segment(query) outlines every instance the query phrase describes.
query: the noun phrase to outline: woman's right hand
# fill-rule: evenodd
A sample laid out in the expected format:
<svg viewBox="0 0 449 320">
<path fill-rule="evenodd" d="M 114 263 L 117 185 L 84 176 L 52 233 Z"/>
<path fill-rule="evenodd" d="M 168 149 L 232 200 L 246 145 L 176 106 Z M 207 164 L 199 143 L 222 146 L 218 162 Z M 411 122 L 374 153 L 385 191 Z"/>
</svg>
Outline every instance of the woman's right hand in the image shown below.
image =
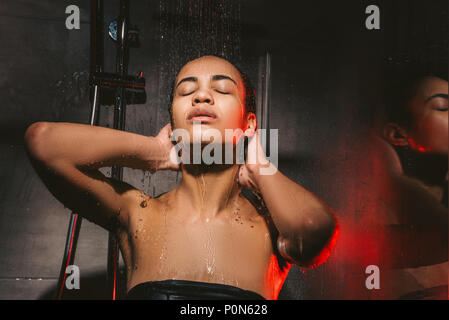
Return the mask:
<svg viewBox="0 0 449 320">
<path fill-rule="evenodd" d="M 176 150 L 170 138 L 172 134 L 172 129 L 170 123 L 169 123 L 163 127 L 155 138 L 159 144 L 160 148 L 160 153 L 161 159 L 157 163 L 156 170 L 171 170 L 176 171 L 180 170 L 180 165 L 173 160 L 176 158 Z"/>
</svg>

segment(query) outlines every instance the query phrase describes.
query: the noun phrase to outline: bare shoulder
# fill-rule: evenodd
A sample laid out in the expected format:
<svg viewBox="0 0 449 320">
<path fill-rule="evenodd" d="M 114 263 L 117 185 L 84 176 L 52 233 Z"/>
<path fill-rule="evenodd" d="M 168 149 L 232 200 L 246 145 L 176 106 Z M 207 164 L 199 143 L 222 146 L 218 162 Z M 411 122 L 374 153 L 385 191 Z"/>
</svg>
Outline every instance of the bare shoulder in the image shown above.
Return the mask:
<svg viewBox="0 0 449 320">
<path fill-rule="evenodd" d="M 153 197 L 144 192 L 143 190 L 134 189 L 127 192 L 124 196 L 125 197 L 130 209 L 130 213 L 134 212 L 137 210 L 156 210 L 160 208 L 162 204 L 166 203 L 168 200 L 171 192 L 165 193 L 155 197 Z"/>
<path fill-rule="evenodd" d="M 132 210 L 139 206 L 144 206 L 145 202 L 149 202 L 152 198 L 143 191 L 138 189 L 131 189 L 122 195 L 123 198 L 130 208 L 130 210 Z"/>
<path fill-rule="evenodd" d="M 129 205 L 129 213 L 131 219 L 135 215 L 141 216 L 143 214 L 152 214 L 156 213 L 161 212 L 163 207 L 167 205 L 172 197 L 173 190 L 154 197 L 150 196 L 142 190 L 134 189 L 127 192 L 125 196 Z"/>
</svg>

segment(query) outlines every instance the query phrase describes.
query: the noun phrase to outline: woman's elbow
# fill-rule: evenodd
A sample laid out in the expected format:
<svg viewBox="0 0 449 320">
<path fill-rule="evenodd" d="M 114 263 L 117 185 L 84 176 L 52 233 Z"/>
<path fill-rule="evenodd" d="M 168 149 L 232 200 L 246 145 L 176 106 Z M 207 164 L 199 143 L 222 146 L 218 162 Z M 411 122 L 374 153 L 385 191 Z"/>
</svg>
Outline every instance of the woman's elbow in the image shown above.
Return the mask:
<svg viewBox="0 0 449 320">
<path fill-rule="evenodd" d="M 291 242 L 297 244 L 291 246 L 291 252 L 296 264 L 300 265 L 301 267 L 312 268 L 318 266 L 326 261 L 334 247 L 339 233 L 339 226 L 334 214 L 330 209 L 326 208 L 326 210 L 322 211 L 314 217 L 310 217 L 304 221 L 301 230 L 296 234 L 295 241 Z"/>
<path fill-rule="evenodd" d="M 313 235 L 314 239 L 309 239 L 310 248 L 310 253 L 308 261 L 304 264 L 310 267 L 315 267 L 323 263 L 327 260 L 334 248 L 339 234 L 339 226 L 335 216 L 332 211 L 329 211 L 327 218 L 321 221 L 318 228 L 314 230 Z M 314 257 L 311 259 L 309 258 Z"/>
<path fill-rule="evenodd" d="M 29 126 L 26 130 L 24 134 L 24 140 L 26 148 L 30 156 L 35 159 L 44 160 L 46 152 L 45 151 L 44 143 L 46 140 L 45 136 L 46 136 L 48 132 L 51 125 L 49 122 L 35 122 Z"/>
<path fill-rule="evenodd" d="M 325 242 L 331 237 L 337 227 L 337 223 L 336 216 L 328 206 L 324 205 L 311 211 L 309 216 L 302 222 L 301 228 L 297 228 L 302 231 L 306 234 L 315 239 L 321 239 Z"/>
</svg>

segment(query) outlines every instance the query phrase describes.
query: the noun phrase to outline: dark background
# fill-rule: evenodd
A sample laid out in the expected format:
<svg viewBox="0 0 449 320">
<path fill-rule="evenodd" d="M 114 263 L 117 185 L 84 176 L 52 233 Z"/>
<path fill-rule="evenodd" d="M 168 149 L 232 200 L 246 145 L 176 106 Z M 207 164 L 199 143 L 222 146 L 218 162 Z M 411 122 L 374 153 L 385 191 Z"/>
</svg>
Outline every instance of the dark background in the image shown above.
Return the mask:
<svg viewBox="0 0 449 320">
<path fill-rule="evenodd" d="M 131 22 L 140 28 L 140 47 L 130 49 L 129 74 L 142 71 L 147 81 L 145 104 L 127 106 L 126 130 L 146 135 L 155 135 L 168 121 L 168 90 L 175 71 L 186 61 L 205 54 L 223 55 L 243 68 L 257 85 L 258 60 L 268 51 L 272 58 L 270 127 L 279 129 L 279 170 L 326 200 L 341 220 L 343 240 L 346 221 L 370 221 L 369 213 L 381 211 L 374 191 L 380 165 L 374 161 L 365 140 L 378 106 L 379 67 L 386 58 L 400 56 L 438 60 L 447 60 L 447 1 L 441 1 L 234 1 L 216 0 L 140 1 L 132 0 L 131 5 Z M 37 121 L 60 121 L 88 123 L 90 111 L 89 82 L 89 37 L 90 23 L 89 0 L 55 1 L 7 0 L 0 3 L 0 102 L 0 299 L 32 299 L 51 298 L 56 284 L 62 258 L 70 212 L 48 192 L 33 170 L 24 150 L 23 133 L 30 124 Z M 376 294 L 364 292 L 361 296 L 358 288 L 364 288 L 364 263 L 376 263 L 378 252 L 353 252 L 342 239 L 326 264 L 303 273 L 296 267 L 292 268 L 280 295 L 280 299 L 377 298 Z M 107 248 L 107 232 L 87 221 L 83 221 L 75 263 L 81 269 L 81 288 L 73 298 L 103 298 Z M 171 189 L 180 181 L 180 175 L 172 172 L 159 172 L 153 175 L 125 168 L 125 180 L 153 196 Z M 376 3 L 380 7 L 381 30 L 365 30 L 365 7 Z M 81 13 L 81 30 L 67 30 L 65 8 L 72 4 L 79 6 Z M 105 35 L 105 71 L 115 72 L 115 44 Z M 118 0 L 105 1 L 105 26 L 118 15 Z M 112 105 L 102 105 L 99 124 L 112 127 Z M 371 231 L 369 223 L 358 225 L 360 233 Z"/>
</svg>

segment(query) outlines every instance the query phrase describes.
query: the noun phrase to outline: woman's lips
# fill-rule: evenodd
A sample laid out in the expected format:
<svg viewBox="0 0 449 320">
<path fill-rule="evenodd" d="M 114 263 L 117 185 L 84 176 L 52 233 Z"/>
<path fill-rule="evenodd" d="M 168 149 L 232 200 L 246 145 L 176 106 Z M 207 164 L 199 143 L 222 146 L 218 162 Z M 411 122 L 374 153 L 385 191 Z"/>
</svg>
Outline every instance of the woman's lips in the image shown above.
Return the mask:
<svg viewBox="0 0 449 320">
<path fill-rule="evenodd" d="M 216 120 L 217 119 L 211 116 L 201 115 L 197 115 L 199 116 L 192 116 L 190 120 L 194 122 L 212 122 Z"/>
<path fill-rule="evenodd" d="M 191 121 L 204 122 L 211 122 L 216 120 L 216 116 L 214 112 L 208 108 L 207 107 L 199 106 L 189 112 L 187 119 Z"/>
</svg>

